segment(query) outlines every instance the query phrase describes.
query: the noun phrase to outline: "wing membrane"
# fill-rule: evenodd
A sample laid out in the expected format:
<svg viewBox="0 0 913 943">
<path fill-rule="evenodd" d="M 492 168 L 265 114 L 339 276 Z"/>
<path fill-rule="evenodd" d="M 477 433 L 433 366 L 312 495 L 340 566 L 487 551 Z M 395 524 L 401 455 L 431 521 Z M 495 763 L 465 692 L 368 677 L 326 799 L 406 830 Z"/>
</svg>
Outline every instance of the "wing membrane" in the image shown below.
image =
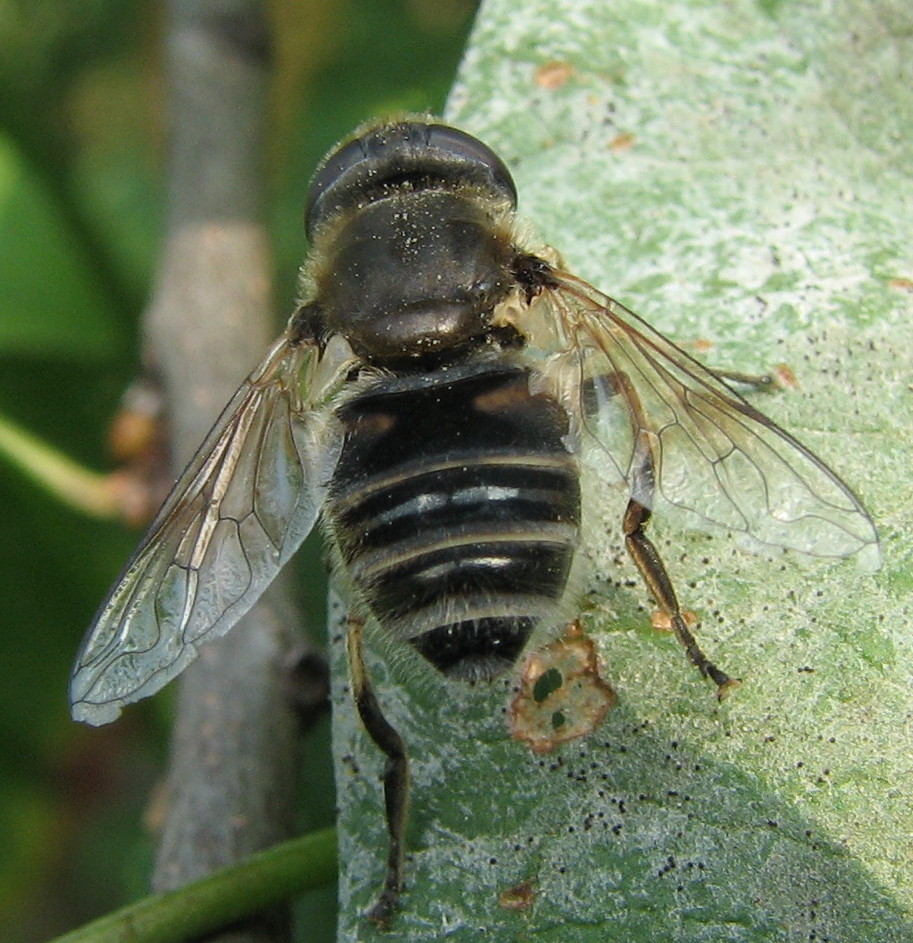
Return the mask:
<svg viewBox="0 0 913 943">
<path fill-rule="evenodd" d="M 69 689 L 73 718 L 98 725 L 116 719 L 123 705 L 150 695 L 180 673 L 195 656 L 198 643 L 223 635 L 248 611 L 314 526 L 338 451 L 338 442 L 322 413 L 304 407 L 300 392 L 302 365 L 314 366 L 314 348 L 294 345 L 286 331 L 236 393 L 175 486 L 140 545 L 99 610 L 77 657 Z"/>
<path fill-rule="evenodd" d="M 649 507 L 667 509 L 690 527 L 710 522 L 748 535 L 764 544 L 788 548 L 819 557 L 843 557 L 860 553 L 866 566 L 878 566 L 878 537 L 871 519 L 851 489 L 818 457 L 738 395 L 728 385 L 622 305 L 571 275 L 552 271 L 555 284 L 544 293 L 557 312 L 566 337 L 564 356 L 574 360 L 578 401 L 586 436 L 596 444 L 608 477 L 626 481 L 634 498 Z"/>
</svg>

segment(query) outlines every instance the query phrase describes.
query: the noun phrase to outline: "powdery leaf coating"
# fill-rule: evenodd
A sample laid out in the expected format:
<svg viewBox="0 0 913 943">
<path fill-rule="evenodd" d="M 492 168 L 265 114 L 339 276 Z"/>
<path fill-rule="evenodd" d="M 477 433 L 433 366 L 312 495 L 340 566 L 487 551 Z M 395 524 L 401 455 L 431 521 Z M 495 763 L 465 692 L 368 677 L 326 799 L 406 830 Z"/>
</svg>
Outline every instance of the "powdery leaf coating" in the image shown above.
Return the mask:
<svg viewBox="0 0 913 943">
<path fill-rule="evenodd" d="M 860 575 L 851 561 L 803 566 L 793 554 L 743 554 L 737 539 L 679 531 L 656 516 L 650 533 L 668 563 L 683 605 L 701 615 L 701 646 L 744 684 L 721 706 L 672 640 L 648 628 L 651 601 L 617 545 L 623 502 L 600 511 L 586 555 L 592 564 L 590 634 L 611 671 L 619 702 L 595 733 L 542 758 L 509 736 L 504 726 L 510 687 L 466 690 L 421 673 L 404 657 L 375 647 L 371 663 L 383 706 L 412 749 L 414 779 L 407 892 L 388 940 L 602 940 L 763 943 L 809 939 L 905 941 L 913 937 L 913 869 L 905 836 L 913 832 L 910 791 L 897 785 L 913 781 L 913 648 L 909 628 L 913 599 L 913 504 L 909 500 L 913 420 L 909 357 L 913 345 L 911 137 L 910 16 L 907 4 L 669 4 L 490 0 L 481 9 L 446 117 L 491 145 L 513 170 L 520 195 L 520 213 L 575 271 L 677 341 L 710 340 L 704 363 L 754 373 L 786 362 L 799 384 L 756 403 L 831 465 L 859 494 L 881 531 L 885 562 L 877 575 Z M 358 914 L 375 895 L 385 846 L 378 758 L 346 707 L 334 712 L 342 861 L 340 940 L 371 938 Z M 526 880 L 536 888 L 533 907 L 516 913 L 499 905 L 501 892 Z M 573 67 L 565 82 L 553 90 L 537 84 L 537 70 L 552 61 Z M 335 703 L 346 704 L 344 653 L 336 651 Z"/>
</svg>

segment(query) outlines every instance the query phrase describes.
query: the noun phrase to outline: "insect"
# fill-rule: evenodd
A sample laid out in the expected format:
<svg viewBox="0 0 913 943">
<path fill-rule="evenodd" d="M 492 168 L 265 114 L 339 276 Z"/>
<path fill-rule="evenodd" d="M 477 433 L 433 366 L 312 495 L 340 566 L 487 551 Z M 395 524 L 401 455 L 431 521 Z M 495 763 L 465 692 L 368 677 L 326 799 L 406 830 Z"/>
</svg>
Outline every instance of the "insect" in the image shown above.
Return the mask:
<svg viewBox="0 0 913 943">
<path fill-rule="evenodd" d="M 553 635 L 574 615 L 569 588 L 582 534 L 581 469 L 627 491 L 622 527 L 627 550 L 691 662 L 724 693 L 736 682 L 704 655 L 689 627 L 661 558 L 645 529 L 654 511 L 674 512 L 701 525 L 714 523 L 764 542 L 828 558 L 879 552 L 874 524 L 854 494 L 825 464 L 708 370 L 619 303 L 521 244 L 515 223 L 516 189 L 508 169 L 497 155 L 471 135 L 423 117 L 368 126 L 328 155 L 311 181 L 305 222 L 313 251 L 304 273 L 304 300 L 258 367 L 240 387 L 182 476 L 103 604 L 78 653 L 70 689 L 73 717 L 96 725 L 112 721 L 124 705 L 150 695 L 183 670 L 203 642 L 226 633 L 252 605 L 320 519 L 353 602 L 347 643 L 353 694 L 365 729 L 388 758 L 384 782 L 390 843 L 384 886 L 370 916 L 388 922 L 403 885 L 403 838 L 409 770 L 405 744 L 382 712 L 365 668 L 362 630 L 371 619 L 389 639 L 411 645 L 447 677 L 482 682 L 510 669 L 533 637 Z"/>
</svg>

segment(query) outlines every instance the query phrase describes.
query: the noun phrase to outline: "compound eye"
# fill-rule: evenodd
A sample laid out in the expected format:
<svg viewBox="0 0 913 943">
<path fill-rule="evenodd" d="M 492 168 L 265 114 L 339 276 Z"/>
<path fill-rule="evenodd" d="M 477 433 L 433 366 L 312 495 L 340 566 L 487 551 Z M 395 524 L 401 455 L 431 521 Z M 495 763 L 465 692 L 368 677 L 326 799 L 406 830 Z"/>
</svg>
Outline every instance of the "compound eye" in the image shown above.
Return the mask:
<svg viewBox="0 0 913 943">
<path fill-rule="evenodd" d="M 329 154 L 318 168 L 310 183 L 305 212 L 306 233 L 311 238 L 319 214 L 315 212 L 323 194 L 354 168 L 369 157 L 369 152 L 366 146 L 366 136 L 362 135 L 346 143 L 337 150 Z"/>
<path fill-rule="evenodd" d="M 372 128 L 331 152 L 317 170 L 310 184 L 305 216 L 307 236 L 313 241 L 314 232 L 323 221 L 346 206 L 354 206 L 389 187 L 421 184 L 433 180 L 452 184 L 465 183 L 474 184 L 516 207 L 517 197 L 516 188 L 507 166 L 493 151 L 473 136 L 449 126 L 418 121 L 404 121 Z"/>
<path fill-rule="evenodd" d="M 493 182 L 500 191 L 509 196 L 513 207 L 517 206 L 517 190 L 509 169 L 499 156 L 480 140 L 465 132 L 453 127 L 439 124 L 427 126 L 429 146 L 447 152 L 454 157 L 474 165 L 479 165 L 487 169 Z"/>
</svg>

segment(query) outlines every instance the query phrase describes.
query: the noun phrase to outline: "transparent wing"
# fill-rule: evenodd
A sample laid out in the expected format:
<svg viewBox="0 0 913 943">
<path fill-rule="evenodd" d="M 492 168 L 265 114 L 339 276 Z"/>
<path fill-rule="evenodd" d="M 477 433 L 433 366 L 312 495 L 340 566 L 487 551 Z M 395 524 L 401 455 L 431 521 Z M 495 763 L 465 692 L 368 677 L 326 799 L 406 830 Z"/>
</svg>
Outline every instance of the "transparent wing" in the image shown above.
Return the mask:
<svg viewBox="0 0 913 943">
<path fill-rule="evenodd" d="M 683 524 L 699 527 L 709 522 L 752 536 L 756 541 L 821 557 L 843 557 L 859 553 L 864 566 L 878 567 L 878 537 L 871 519 L 854 493 L 823 461 L 752 406 L 716 376 L 622 305 L 571 275 L 553 270 L 543 296 L 559 319 L 561 369 L 571 378 L 562 394 L 576 399 L 573 413 L 583 416 L 584 437 L 597 445 L 595 463 L 602 465 L 602 475 L 626 482 L 634 498 L 649 507 L 668 511 Z"/>
<path fill-rule="evenodd" d="M 301 367 L 306 365 L 305 389 L 316 362 L 314 348 L 292 344 L 286 331 L 236 393 L 176 485 L 100 609 L 81 646 L 71 678 L 70 695 L 73 718 L 97 725 L 115 720 L 124 705 L 152 694 L 187 667 L 201 642 L 223 635 L 248 611 L 314 526 L 338 452 L 338 441 L 324 412 L 304 408 L 301 395 Z"/>
</svg>

